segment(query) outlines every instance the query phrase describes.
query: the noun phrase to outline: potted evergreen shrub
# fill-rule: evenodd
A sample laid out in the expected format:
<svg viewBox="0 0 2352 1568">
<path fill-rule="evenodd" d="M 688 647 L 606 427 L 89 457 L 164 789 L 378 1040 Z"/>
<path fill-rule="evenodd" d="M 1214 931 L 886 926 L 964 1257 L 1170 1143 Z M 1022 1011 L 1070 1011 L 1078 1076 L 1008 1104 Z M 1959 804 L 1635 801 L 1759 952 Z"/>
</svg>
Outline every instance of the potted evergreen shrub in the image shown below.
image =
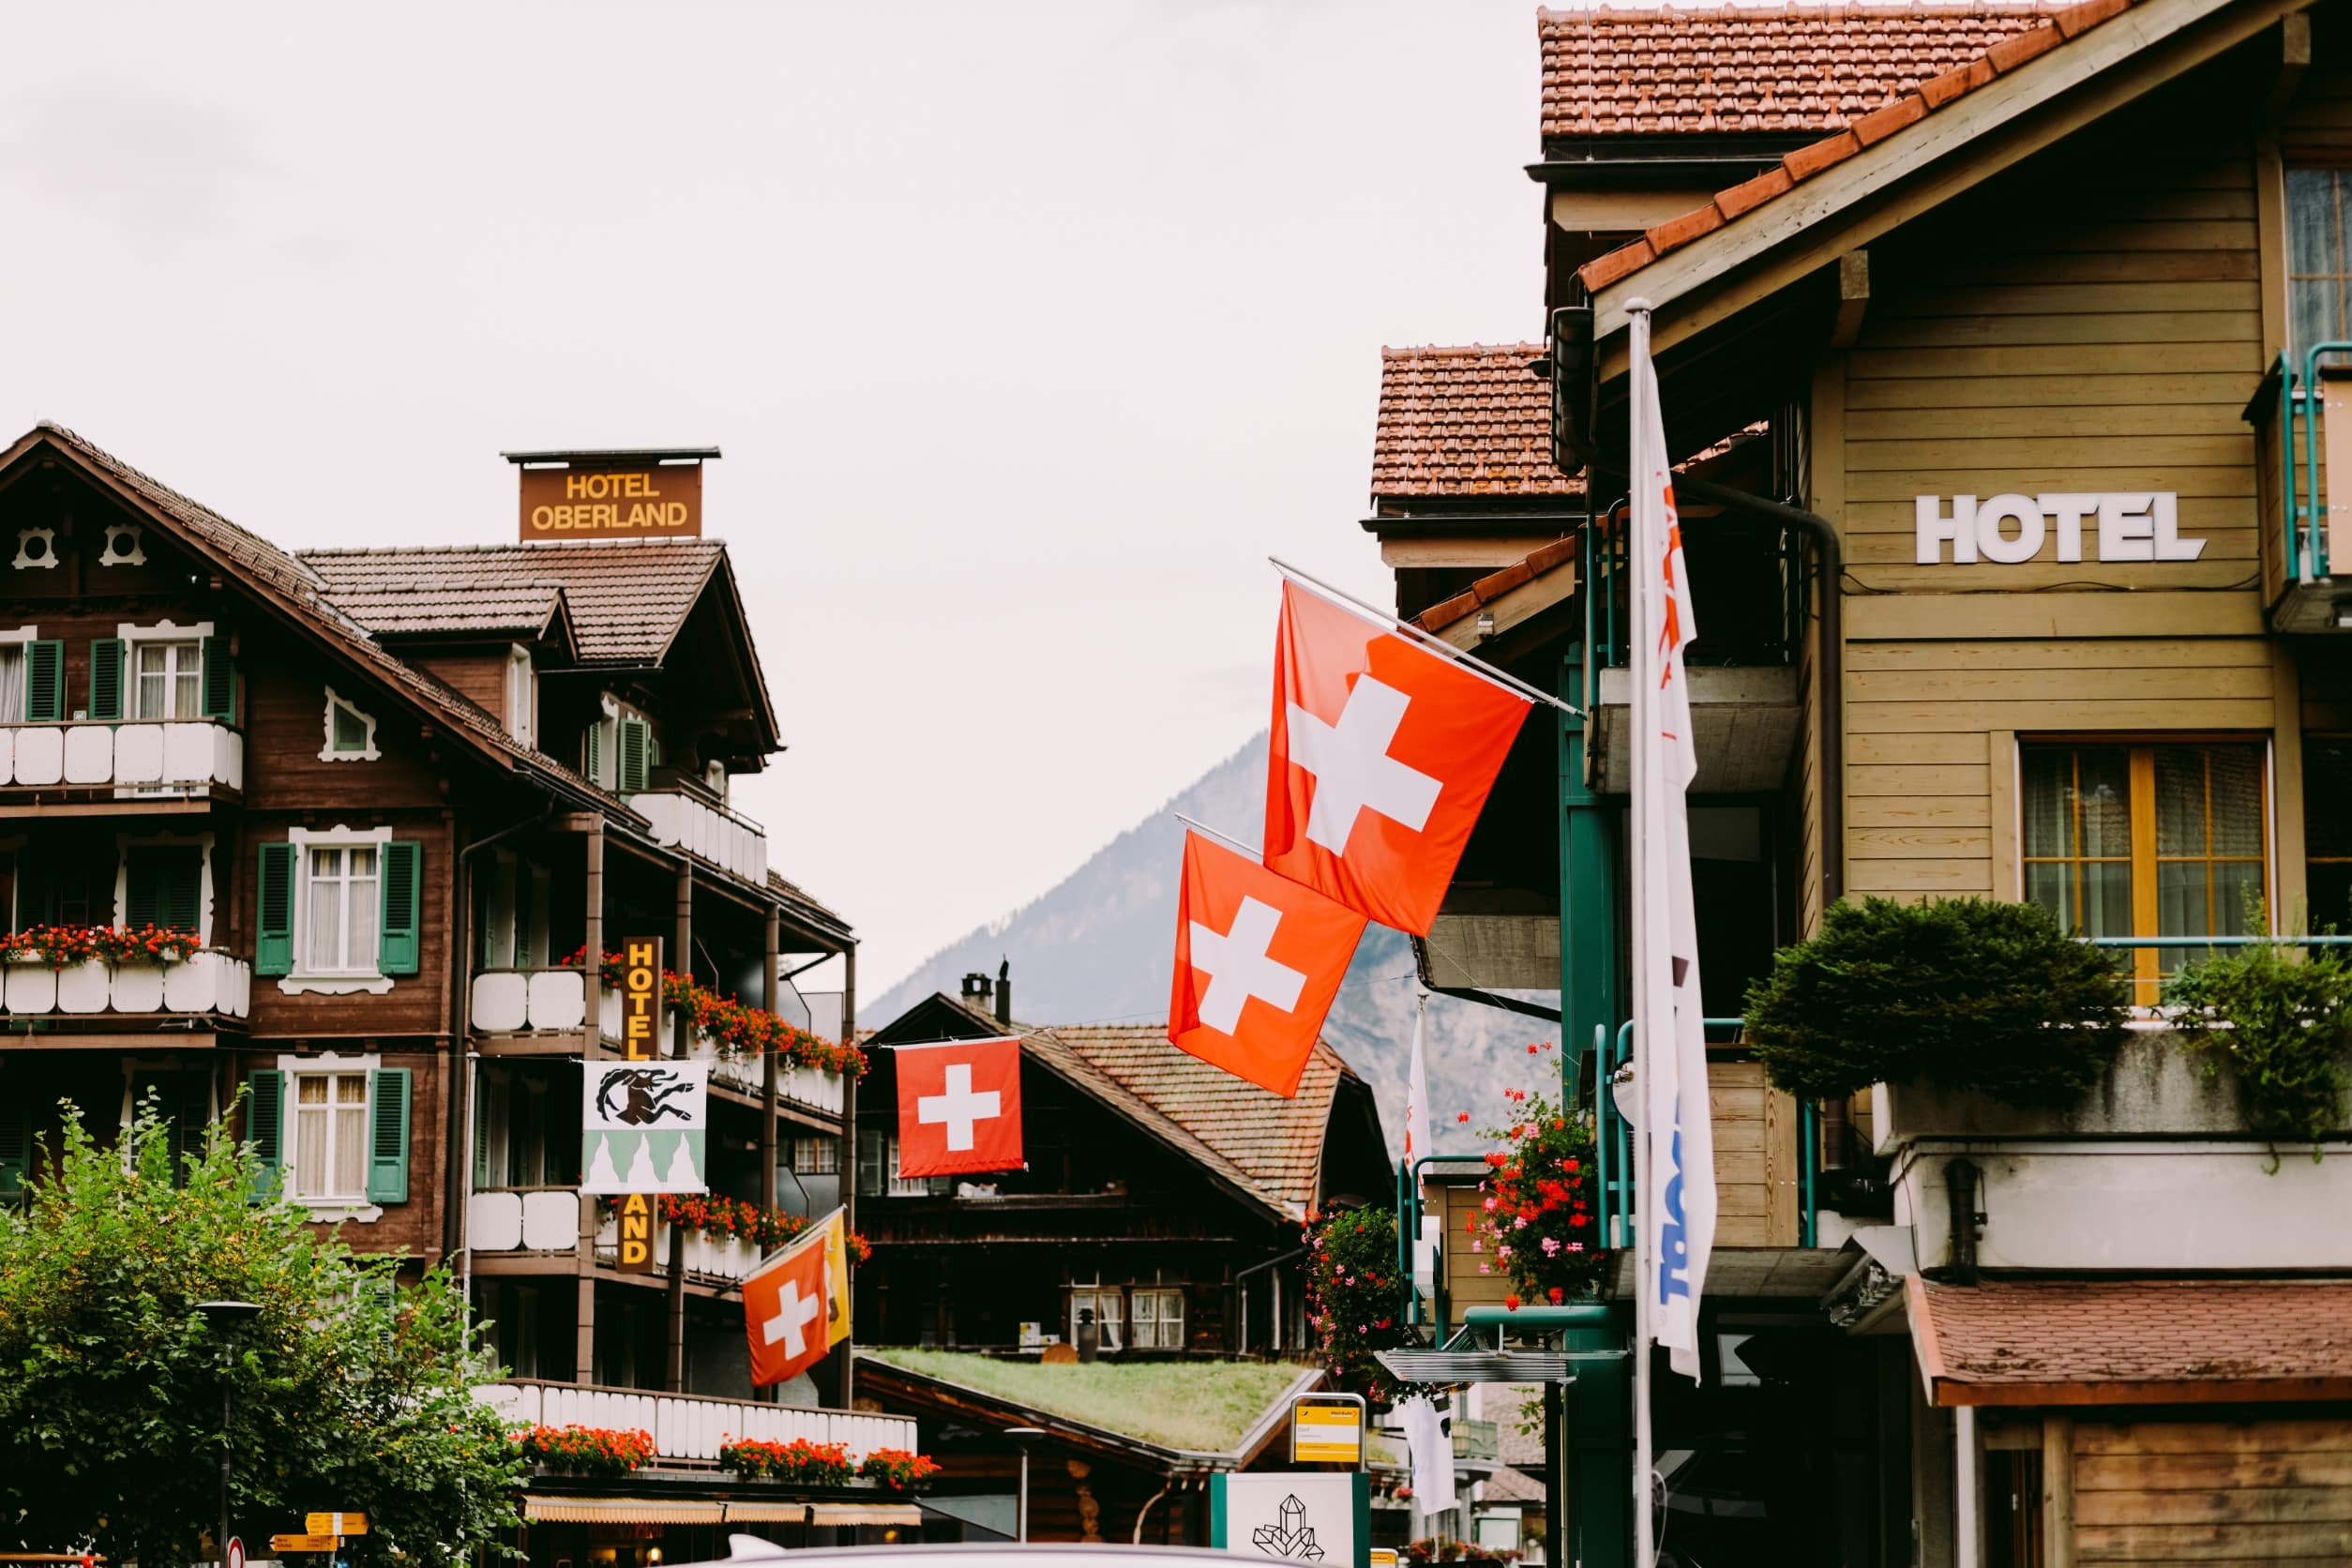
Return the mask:
<svg viewBox="0 0 2352 1568">
<path fill-rule="evenodd" d="M 2127 982 L 2107 954 L 2070 938 L 2040 906 L 1968 898 L 1913 904 L 1871 898 L 1831 908 L 1817 936 L 1781 951 L 1771 972 L 1752 986 L 1745 1001 L 1746 1034 L 1772 1083 L 1803 1100 L 1843 1097 L 1874 1085 L 1922 1083 L 1945 1091 L 1977 1092 L 2013 1107 L 2054 1108 L 2072 1105 L 2107 1070 L 2126 1037 Z"/>
<path fill-rule="evenodd" d="M 2165 984 L 2163 995 L 2180 1037 L 2203 1058 L 2209 1075 L 2234 1079 L 2248 1129 L 2270 1144 L 2270 1171 L 2279 1169 L 2281 1146 L 2309 1144 L 2314 1161 L 2320 1159 L 2324 1139 L 2345 1130 L 2344 1096 L 2352 1082 L 2352 961 L 2338 948 L 2302 949 L 2290 940 L 2224 951 L 2185 969 Z"/>
</svg>

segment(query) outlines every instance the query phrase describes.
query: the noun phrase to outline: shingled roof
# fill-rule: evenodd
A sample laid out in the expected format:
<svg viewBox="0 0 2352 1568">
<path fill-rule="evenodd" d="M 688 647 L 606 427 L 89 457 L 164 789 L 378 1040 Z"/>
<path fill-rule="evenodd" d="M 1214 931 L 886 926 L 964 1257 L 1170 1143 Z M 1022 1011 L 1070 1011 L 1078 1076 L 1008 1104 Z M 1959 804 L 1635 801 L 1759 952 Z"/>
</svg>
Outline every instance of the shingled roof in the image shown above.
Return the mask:
<svg viewBox="0 0 2352 1568">
<path fill-rule="evenodd" d="M 2352 1397 L 2352 1281 L 2263 1279 L 1989 1279 L 1974 1286 L 1947 1285 L 1914 1276 L 1907 1282 L 1908 1316 L 1920 1365 L 1937 1404 L 2124 1404 Z"/>
<path fill-rule="evenodd" d="M 1741 184 L 1719 192 L 1711 203 L 1650 229 L 1643 237 L 1587 263 L 1577 273 L 1586 290 L 1596 293 L 1648 266 L 1661 257 L 1770 204 L 1805 182 L 1868 148 L 1903 133 L 1952 102 L 2034 60 L 2130 8 L 2138 0 L 2086 0 L 2032 16 L 2048 18 L 2009 36 L 1949 70 L 1918 83 L 1830 135 L 1788 152 L 1781 163 Z"/>
<path fill-rule="evenodd" d="M 573 624 L 582 662 L 643 663 L 660 659 L 720 563 L 724 547 L 715 538 L 573 541 L 301 551 L 300 561 L 316 575 L 336 605 L 373 632 L 387 635 L 480 630 L 560 589 Z"/>
<path fill-rule="evenodd" d="M 1542 130 L 1545 138 L 1653 134 L 1820 132 L 1843 129 L 1857 118 L 2042 23 L 2064 8 L 2051 0 L 1983 0 L 1975 4 L 1877 4 L 1538 10 L 1543 75 Z"/>
<path fill-rule="evenodd" d="M 1384 348 L 1371 486 L 1373 498 L 1425 496 L 1545 496 L 1581 494 L 1581 481 L 1563 476 L 1551 465 L 1550 386 L 1530 368 L 1546 353 L 1543 344 L 1521 343 L 1488 346 Z"/>
</svg>

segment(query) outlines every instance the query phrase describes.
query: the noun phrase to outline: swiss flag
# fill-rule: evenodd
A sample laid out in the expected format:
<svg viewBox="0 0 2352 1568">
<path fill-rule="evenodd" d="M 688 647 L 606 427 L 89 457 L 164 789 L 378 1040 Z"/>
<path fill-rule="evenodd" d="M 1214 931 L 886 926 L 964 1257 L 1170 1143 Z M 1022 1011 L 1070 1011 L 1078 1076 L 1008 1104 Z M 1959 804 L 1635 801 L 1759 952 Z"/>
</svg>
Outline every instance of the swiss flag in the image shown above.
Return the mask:
<svg viewBox="0 0 2352 1568">
<path fill-rule="evenodd" d="M 822 1360 L 830 1348 L 828 1294 L 831 1283 L 824 1228 L 812 1228 L 803 1238 L 745 1281 L 743 1289 L 753 1386 L 763 1387 L 783 1381 Z"/>
<path fill-rule="evenodd" d="M 1284 1096 L 1292 1095 L 1366 924 L 1365 917 L 1199 836 L 1186 834 L 1169 1019 L 1169 1039 L 1182 1049 Z"/>
<path fill-rule="evenodd" d="M 898 1175 L 905 1177 L 939 1176 L 1018 1169 L 1023 1165 L 1018 1039 L 1005 1037 L 894 1048 L 899 1114 Z"/>
<path fill-rule="evenodd" d="M 1425 936 L 1492 783 L 1530 705 L 1529 700 L 1292 582 L 1286 583 L 1277 641 L 1263 862 L 1382 924 Z"/>
</svg>

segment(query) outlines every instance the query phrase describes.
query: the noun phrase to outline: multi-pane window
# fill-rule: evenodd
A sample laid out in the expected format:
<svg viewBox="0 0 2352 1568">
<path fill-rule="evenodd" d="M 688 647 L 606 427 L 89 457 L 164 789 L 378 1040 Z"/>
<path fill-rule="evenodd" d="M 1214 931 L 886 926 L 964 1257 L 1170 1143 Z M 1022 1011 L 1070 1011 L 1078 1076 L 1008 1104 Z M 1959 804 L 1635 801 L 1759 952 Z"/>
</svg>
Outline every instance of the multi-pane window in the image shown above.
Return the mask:
<svg viewBox="0 0 2352 1568">
<path fill-rule="evenodd" d="M 147 720 L 189 719 L 203 716 L 201 644 L 195 641 L 143 641 L 133 643 L 136 683 L 135 717 Z"/>
<path fill-rule="evenodd" d="M 2225 743 L 2151 745 L 2028 745 L 2021 747 L 2025 897 L 2050 909 L 2064 927 L 2087 936 L 2136 937 L 2251 934 L 2251 915 L 2267 895 L 2265 760 L 2258 744 Z M 2141 1004 L 2154 1002 L 2156 979 L 2203 950 L 2185 944 L 2128 950 Z"/>
<path fill-rule="evenodd" d="M 860 1130 L 856 1186 L 859 1196 L 881 1197 L 945 1195 L 954 1189 L 951 1177 L 902 1177 L 899 1173 L 900 1144 L 896 1135 L 873 1128 Z"/>
<path fill-rule="evenodd" d="M 1138 1349 L 1182 1350 L 1184 1346 L 1184 1301 L 1181 1289 L 1138 1288 L 1131 1292 L 1131 1345 Z"/>
<path fill-rule="evenodd" d="M 2346 802 L 2352 802 L 2352 737 L 2313 737 L 2306 742 L 2304 777 L 2306 870 L 2309 929 L 2316 932 L 2329 927 L 2340 933 L 2352 933 L 2352 811 L 2346 811 Z"/>
<path fill-rule="evenodd" d="M 381 903 L 378 882 L 378 851 L 374 845 L 324 846 L 309 847 L 304 891 L 307 947 L 302 967 L 306 973 L 374 973 L 378 963 L 378 920 Z"/>
<path fill-rule="evenodd" d="M 1099 1345 L 1102 1349 L 1116 1350 L 1123 1348 L 1124 1300 L 1123 1290 L 1117 1287 L 1103 1288 L 1091 1284 L 1073 1287 L 1069 1312 L 1070 1338 L 1075 1343 L 1081 1326 L 1093 1325 L 1100 1330 Z"/>
<path fill-rule="evenodd" d="M 307 1199 L 362 1201 L 366 1199 L 369 1155 L 369 1075 L 364 1072 L 302 1073 L 293 1074 L 294 1093 L 293 1182 L 294 1196 Z"/>
<path fill-rule="evenodd" d="M 839 1168 L 839 1141 L 833 1137 L 798 1136 L 792 1141 L 792 1170 L 795 1175 L 837 1175 Z"/>
</svg>

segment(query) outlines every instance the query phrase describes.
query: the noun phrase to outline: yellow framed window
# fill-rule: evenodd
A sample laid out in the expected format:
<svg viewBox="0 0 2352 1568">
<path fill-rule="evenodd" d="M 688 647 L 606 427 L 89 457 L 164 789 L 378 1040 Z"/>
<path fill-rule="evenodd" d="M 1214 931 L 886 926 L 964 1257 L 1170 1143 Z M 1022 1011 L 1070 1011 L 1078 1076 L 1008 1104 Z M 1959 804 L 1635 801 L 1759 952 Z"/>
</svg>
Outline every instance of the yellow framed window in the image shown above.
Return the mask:
<svg viewBox="0 0 2352 1568">
<path fill-rule="evenodd" d="M 2268 897 L 2267 769 L 2263 746 L 2253 742 L 2058 743 L 2020 745 L 2024 895 L 2053 912 L 2062 926 L 2087 936 L 2183 937 L 2250 934 L 2248 905 Z M 2135 978 L 2135 1002 L 2152 1005 L 2160 978 L 2207 949 L 2186 942 L 2121 950 L 2121 960 Z"/>
</svg>

